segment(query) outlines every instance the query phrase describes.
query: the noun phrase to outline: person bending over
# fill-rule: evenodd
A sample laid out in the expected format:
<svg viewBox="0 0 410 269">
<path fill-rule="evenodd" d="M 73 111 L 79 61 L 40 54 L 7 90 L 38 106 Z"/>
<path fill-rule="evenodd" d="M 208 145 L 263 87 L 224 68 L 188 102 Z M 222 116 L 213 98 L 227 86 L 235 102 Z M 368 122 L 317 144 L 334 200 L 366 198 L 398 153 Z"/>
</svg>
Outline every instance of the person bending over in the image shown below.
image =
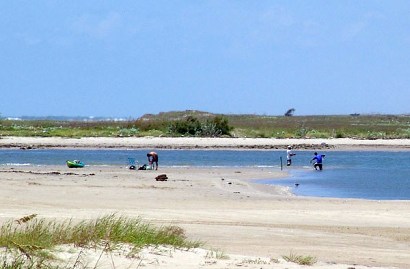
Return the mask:
<svg viewBox="0 0 410 269">
<path fill-rule="evenodd" d="M 157 153 L 152 151 L 147 154 L 148 161 L 150 166 L 151 166 L 153 170 L 155 165 L 155 170 L 159 169 L 158 168 L 158 155 Z"/>
</svg>

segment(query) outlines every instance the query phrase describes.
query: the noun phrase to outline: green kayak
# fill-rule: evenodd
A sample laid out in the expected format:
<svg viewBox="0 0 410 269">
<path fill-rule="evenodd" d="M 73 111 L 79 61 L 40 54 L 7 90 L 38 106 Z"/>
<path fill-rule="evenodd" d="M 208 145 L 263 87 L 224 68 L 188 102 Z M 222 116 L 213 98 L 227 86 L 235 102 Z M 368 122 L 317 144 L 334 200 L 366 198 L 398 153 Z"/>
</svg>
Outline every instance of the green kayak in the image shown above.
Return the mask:
<svg viewBox="0 0 410 269">
<path fill-rule="evenodd" d="M 74 161 L 67 160 L 66 162 L 68 167 L 71 168 L 83 168 L 85 164 L 82 162 L 78 160 L 72 160 Z"/>
</svg>

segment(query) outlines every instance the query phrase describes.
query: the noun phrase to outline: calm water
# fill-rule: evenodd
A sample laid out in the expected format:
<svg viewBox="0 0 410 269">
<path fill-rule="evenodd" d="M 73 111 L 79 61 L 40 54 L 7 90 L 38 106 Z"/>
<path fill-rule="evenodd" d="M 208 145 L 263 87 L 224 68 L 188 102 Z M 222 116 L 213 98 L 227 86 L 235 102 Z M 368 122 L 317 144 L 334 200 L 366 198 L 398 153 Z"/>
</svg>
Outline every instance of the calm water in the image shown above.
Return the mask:
<svg viewBox="0 0 410 269">
<path fill-rule="evenodd" d="M 361 152 L 341 151 L 319 152 L 325 155 L 323 171 L 314 171 L 309 161 L 313 156 L 313 152 L 304 151 L 300 153 L 296 150 L 292 167 L 283 167 L 284 171 L 289 171 L 290 177 L 280 180 L 269 180 L 257 181 L 263 184 L 274 184 L 288 186 L 298 195 L 346 198 L 353 198 L 393 200 L 393 199 L 410 200 L 410 152 L 388 152 L 384 151 L 376 152 Z M 280 170 L 280 156 L 285 164 L 285 151 L 259 151 L 183 150 L 158 150 L 160 166 L 177 167 L 191 166 L 206 167 L 263 167 L 274 170 Z M 0 154 L 0 167 L 23 165 L 65 165 L 66 159 L 78 159 L 83 161 L 88 165 L 127 165 L 129 157 L 134 158 L 141 164 L 146 163 L 146 150 L 15 150 L 1 149 Z M 296 188 L 295 183 L 300 184 Z"/>
</svg>

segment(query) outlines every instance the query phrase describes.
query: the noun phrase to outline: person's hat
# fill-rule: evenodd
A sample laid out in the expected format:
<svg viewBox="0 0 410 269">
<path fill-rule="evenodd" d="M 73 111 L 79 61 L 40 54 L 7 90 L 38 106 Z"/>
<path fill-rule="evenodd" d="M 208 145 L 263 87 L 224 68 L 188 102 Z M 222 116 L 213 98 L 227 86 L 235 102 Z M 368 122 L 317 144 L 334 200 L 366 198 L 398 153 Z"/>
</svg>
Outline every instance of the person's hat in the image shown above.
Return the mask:
<svg viewBox="0 0 410 269">
<path fill-rule="evenodd" d="M 293 147 L 289 146 L 286 148 L 290 149 Z"/>
</svg>

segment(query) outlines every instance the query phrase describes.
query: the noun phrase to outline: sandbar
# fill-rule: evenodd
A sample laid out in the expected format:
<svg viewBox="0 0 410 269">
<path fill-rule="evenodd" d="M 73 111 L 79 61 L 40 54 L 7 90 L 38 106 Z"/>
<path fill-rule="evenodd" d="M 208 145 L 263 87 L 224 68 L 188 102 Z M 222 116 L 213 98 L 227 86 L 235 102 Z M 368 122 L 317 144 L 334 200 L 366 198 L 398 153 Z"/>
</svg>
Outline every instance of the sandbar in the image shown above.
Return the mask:
<svg viewBox="0 0 410 269">
<path fill-rule="evenodd" d="M 286 139 L 264 138 L 210 138 L 188 137 L 94 137 L 72 138 L 50 137 L 0 137 L 0 148 L 112 148 L 125 149 L 145 148 L 168 149 L 262 149 L 283 150 L 287 145 L 291 145 L 296 149 L 324 149 L 347 150 L 410 150 L 410 139 L 389 139 L 363 140 L 347 138 L 329 139 Z"/>
</svg>

